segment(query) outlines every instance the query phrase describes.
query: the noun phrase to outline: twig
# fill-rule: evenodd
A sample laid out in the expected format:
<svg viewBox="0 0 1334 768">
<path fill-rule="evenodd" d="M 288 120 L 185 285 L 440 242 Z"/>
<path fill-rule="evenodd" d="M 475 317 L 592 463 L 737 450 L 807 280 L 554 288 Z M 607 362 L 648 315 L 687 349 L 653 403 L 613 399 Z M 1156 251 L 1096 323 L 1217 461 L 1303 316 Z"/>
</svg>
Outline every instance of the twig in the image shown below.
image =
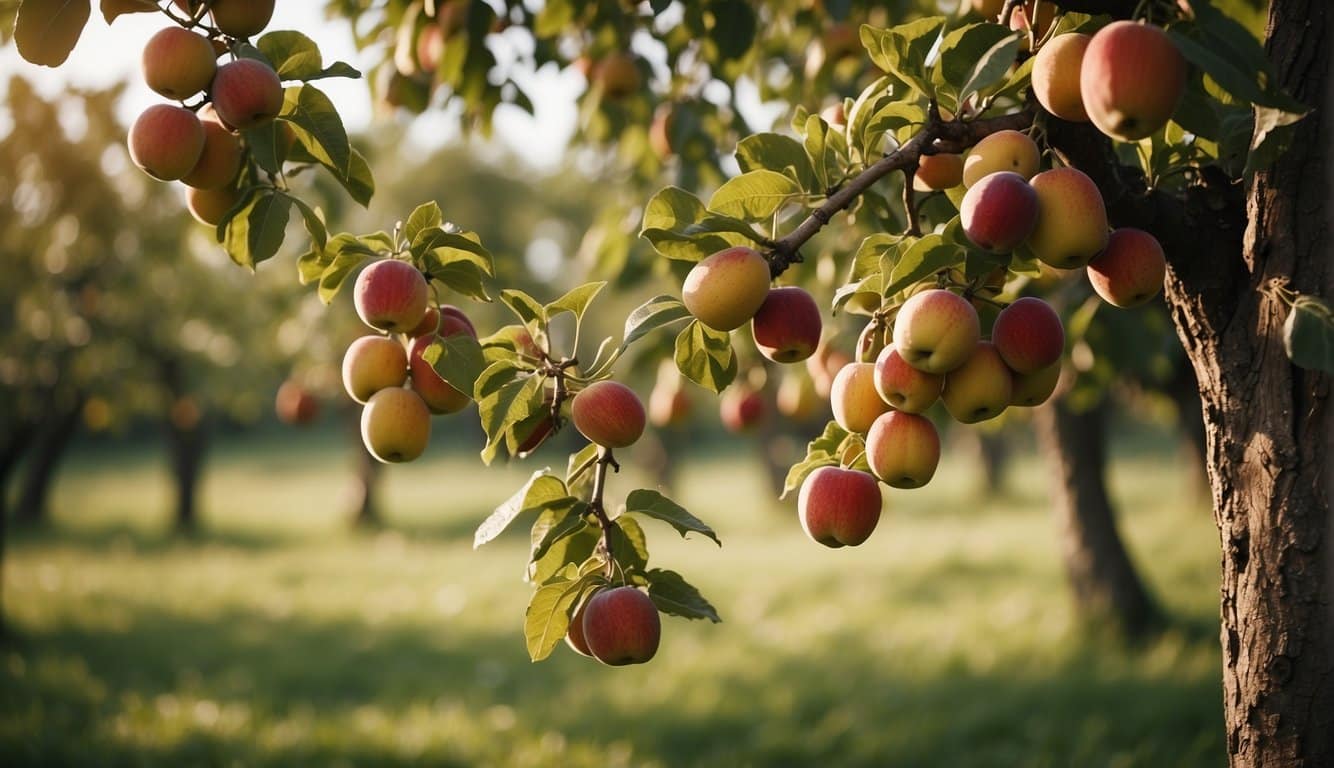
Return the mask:
<svg viewBox="0 0 1334 768">
<path fill-rule="evenodd" d="M 611 540 L 612 523 L 605 510 L 604 497 L 607 468 L 612 467 L 615 471 L 619 471 L 620 466 L 615 460 L 611 448 L 599 446 L 593 490 L 589 503 L 589 510 L 596 518 L 602 530 L 601 548 L 607 559 L 607 574 L 609 581 L 614 574 L 614 565 L 613 548 Z"/>
</svg>

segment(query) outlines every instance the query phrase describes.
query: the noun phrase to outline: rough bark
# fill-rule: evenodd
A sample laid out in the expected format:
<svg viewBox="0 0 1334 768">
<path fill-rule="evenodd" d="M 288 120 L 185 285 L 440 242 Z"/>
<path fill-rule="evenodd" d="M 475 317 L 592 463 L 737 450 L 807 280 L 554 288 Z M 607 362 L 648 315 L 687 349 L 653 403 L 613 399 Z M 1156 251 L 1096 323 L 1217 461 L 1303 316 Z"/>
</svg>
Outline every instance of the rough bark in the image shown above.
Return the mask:
<svg viewBox="0 0 1334 768">
<path fill-rule="evenodd" d="M 45 522 L 48 514 L 50 489 L 57 467 L 77 429 L 85 397 L 82 393 L 75 392 L 61 398 L 52 398 L 50 409 L 36 432 L 25 462 L 22 480 L 14 513 L 16 522 L 26 525 L 38 525 Z"/>
<path fill-rule="evenodd" d="M 1060 396 L 1036 410 L 1037 429 L 1041 446 L 1052 472 L 1053 509 L 1061 536 L 1062 558 L 1079 617 L 1090 627 L 1107 627 L 1131 637 L 1144 635 L 1160 623 L 1160 614 L 1138 575 L 1120 537 L 1105 480 L 1106 415 L 1104 403 L 1083 411 L 1072 410 Z"/>
<path fill-rule="evenodd" d="M 1087 129 L 1055 123 L 1049 135 L 1059 155 L 1093 175 L 1105 195 L 1112 224 L 1139 226 L 1157 234 L 1170 258 L 1166 295 L 1179 334 L 1199 382 L 1207 437 L 1207 457 L 1215 516 L 1222 544 L 1221 607 L 1224 707 L 1229 755 L 1232 766 L 1334 766 L 1334 630 L 1330 509 L 1334 432 L 1329 376 L 1294 367 L 1284 354 L 1281 327 L 1289 309 L 1272 288 L 1277 280 L 1298 292 L 1334 298 L 1334 269 L 1326 243 L 1329 233 L 1328 6 L 1316 0 L 1272 0 L 1266 46 L 1280 86 L 1317 110 L 1300 123 L 1288 152 L 1244 187 L 1208 171 L 1183 199 L 1143 190 L 1142 180 L 1107 162 L 1106 145 L 1088 140 Z"/>
</svg>

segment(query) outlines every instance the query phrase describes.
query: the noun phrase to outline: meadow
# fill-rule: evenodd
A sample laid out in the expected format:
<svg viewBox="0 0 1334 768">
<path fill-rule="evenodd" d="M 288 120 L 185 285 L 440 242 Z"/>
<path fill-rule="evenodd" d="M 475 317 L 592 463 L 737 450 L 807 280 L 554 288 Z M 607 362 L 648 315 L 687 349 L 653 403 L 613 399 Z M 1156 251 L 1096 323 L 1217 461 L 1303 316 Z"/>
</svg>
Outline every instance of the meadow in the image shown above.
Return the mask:
<svg viewBox="0 0 1334 768">
<path fill-rule="evenodd" d="M 1190 486 L 1164 436 L 1134 434 L 1118 439 L 1110 479 L 1131 554 L 1172 623 L 1160 636 L 1134 646 L 1079 629 L 1062 576 L 1043 463 L 1027 453 L 1017 458 L 1006 494 L 980 500 L 971 464 L 952 455 L 927 489 L 892 492 L 878 530 L 862 548 L 829 551 L 807 540 L 795 520 L 795 501 L 777 502 L 744 442 L 718 442 L 683 468 L 672 496 L 715 527 L 724 544 L 681 539 L 667 526 L 645 520 L 654 565 L 680 571 L 710 598 L 725 621 L 717 626 L 665 617 L 662 648 L 647 666 L 609 669 L 560 647 L 545 663 L 529 663 L 523 644 L 525 524 L 474 552 L 471 531 L 534 468 L 528 464 L 483 471 L 470 455 L 439 450 L 384 477 L 385 527 L 361 532 L 346 525 L 346 442 L 319 433 L 228 437 L 215 448 L 205 477 L 203 530 L 191 539 L 169 534 L 168 480 L 156 447 L 83 446 L 61 471 L 49 528 L 15 534 L 6 555 L 3 595 L 10 635 L 0 647 L 0 765 L 871 766 L 1214 766 L 1224 762 L 1217 638 L 1217 538 L 1207 506 Z M 635 477 L 615 477 L 610 495 L 634 488 Z"/>
</svg>

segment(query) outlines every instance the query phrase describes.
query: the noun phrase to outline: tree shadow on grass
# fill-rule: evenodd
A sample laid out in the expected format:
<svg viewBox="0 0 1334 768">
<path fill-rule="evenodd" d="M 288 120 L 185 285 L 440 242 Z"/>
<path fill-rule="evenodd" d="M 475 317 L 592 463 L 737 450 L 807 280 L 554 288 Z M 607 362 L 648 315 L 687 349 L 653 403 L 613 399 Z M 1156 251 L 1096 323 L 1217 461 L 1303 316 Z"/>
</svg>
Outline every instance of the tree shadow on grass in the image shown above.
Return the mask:
<svg viewBox="0 0 1334 768">
<path fill-rule="evenodd" d="M 276 618 L 237 608 L 206 617 L 183 616 L 140 604 L 127 607 L 132 620 L 112 630 L 64 626 L 25 629 L 0 666 L 0 752 L 5 765 L 507 765 L 522 751 L 554 750 L 545 765 L 602 765 L 631 748 L 635 764 L 797 766 L 1215 765 L 1222 761 L 1221 704 L 1217 675 L 1128 663 L 1111 647 L 1088 642 L 975 668 L 965 660 L 917 667 L 911 647 L 890 655 L 854 632 L 837 632 L 802 652 L 778 651 L 751 641 L 714 659 L 707 628 L 671 620 L 665 629 L 685 634 L 703 653 L 690 654 L 684 640 L 644 667 L 610 670 L 559 648 L 547 663 L 528 663 L 519 631 L 489 631 L 423 618 L 377 624 L 358 618 Z"/>
</svg>

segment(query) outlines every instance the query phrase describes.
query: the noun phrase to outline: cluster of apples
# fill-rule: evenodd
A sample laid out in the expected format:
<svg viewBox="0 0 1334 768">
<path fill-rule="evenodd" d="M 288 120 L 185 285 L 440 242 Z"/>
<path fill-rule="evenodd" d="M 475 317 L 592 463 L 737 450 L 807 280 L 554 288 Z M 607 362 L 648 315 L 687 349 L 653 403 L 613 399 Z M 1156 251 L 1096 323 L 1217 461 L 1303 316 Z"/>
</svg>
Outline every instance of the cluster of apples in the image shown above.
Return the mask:
<svg viewBox="0 0 1334 768">
<path fill-rule="evenodd" d="M 360 272 L 354 286 L 354 304 L 360 319 L 370 327 L 392 335 L 370 334 L 356 339 L 348 348 L 342 362 L 342 380 L 349 397 L 364 406 L 360 428 L 366 449 L 382 463 L 408 462 L 422 455 L 429 441 L 432 414 L 458 413 L 470 403 L 471 396 L 456 389 L 441 377 L 424 353 L 440 339 L 460 334 L 478 337 L 474 325 L 459 308 L 449 305 L 429 306 L 429 289 L 423 274 L 410 263 L 393 259 L 380 259 Z"/>
<path fill-rule="evenodd" d="M 145 81 L 155 92 L 182 103 L 202 93 L 205 99 L 190 107 L 179 104 L 156 104 L 147 108 L 134 122 L 127 137 L 131 160 L 153 178 L 164 181 L 181 180 L 187 187 L 187 205 L 197 220 L 215 226 L 239 199 L 235 183 L 243 162 L 243 150 L 238 131 L 263 125 L 279 114 L 283 103 L 283 86 L 276 72 L 265 62 L 241 57 L 218 65 L 218 56 L 227 51 L 225 40 L 211 39 L 182 26 L 169 26 L 155 33 L 143 47 L 142 70 Z M 246 39 L 267 27 L 274 11 L 274 0 L 213 0 L 209 10 L 212 26 L 227 38 Z M 190 14 L 190 0 L 174 0 L 180 9 Z"/>
<path fill-rule="evenodd" d="M 803 527 L 812 539 L 829 547 L 854 546 L 867 540 L 878 522 L 881 506 L 879 483 L 902 489 L 918 488 L 931 481 L 940 459 L 940 438 L 932 421 L 922 414 L 939 400 L 951 418 L 966 424 L 994 418 L 1011 406 L 1035 406 L 1045 401 L 1057 386 L 1065 335 L 1058 315 L 1044 300 L 1026 296 L 1007 305 L 996 317 L 989 340 L 981 339 L 979 313 L 969 300 L 949 290 L 934 287 L 914 295 L 902 305 L 895 320 L 892 340 L 872 362 L 848 362 L 834 377 L 829 395 L 835 420 L 846 431 L 864 436 L 865 456 L 872 474 L 844 467 L 820 467 L 805 478 L 799 495 L 798 510 Z"/>
</svg>

